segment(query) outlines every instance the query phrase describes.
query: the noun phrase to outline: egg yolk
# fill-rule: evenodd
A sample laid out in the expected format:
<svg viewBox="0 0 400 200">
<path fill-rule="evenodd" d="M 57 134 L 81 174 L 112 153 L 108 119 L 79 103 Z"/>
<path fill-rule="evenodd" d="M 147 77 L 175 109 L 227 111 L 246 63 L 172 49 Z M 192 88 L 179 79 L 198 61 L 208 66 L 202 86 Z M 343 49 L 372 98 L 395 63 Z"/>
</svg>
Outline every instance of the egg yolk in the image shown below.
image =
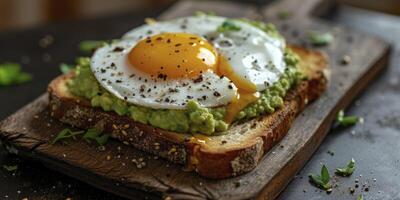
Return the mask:
<svg viewBox="0 0 400 200">
<path fill-rule="evenodd" d="M 216 71 L 218 60 L 218 56 L 217 52 L 213 46 L 205 40 L 198 36 L 193 34 L 183 33 L 162 33 L 147 38 L 138 42 L 128 54 L 128 59 L 132 66 L 141 71 L 152 76 L 160 76 L 169 79 L 178 79 L 186 77 L 191 78 L 197 77 L 202 73 L 208 71 Z"/>
<path fill-rule="evenodd" d="M 211 71 L 221 76 L 224 76 L 230 79 L 238 89 L 238 91 L 234 99 L 227 105 L 227 109 L 224 122 L 231 123 L 236 115 L 248 105 L 258 99 L 259 95 L 255 85 L 249 81 L 242 78 L 236 74 L 234 72 L 228 61 L 225 57 L 218 55 L 216 49 L 208 42 L 197 35 L 186 33 L 162 33 L 147 38 L 138 42 L 128 54 L 128 59 L 132 66 L 141 71 L 151 76 L 160 77 L 167 79 L 194 78 L 198 77 L 202 72 Z"/>
</svg>

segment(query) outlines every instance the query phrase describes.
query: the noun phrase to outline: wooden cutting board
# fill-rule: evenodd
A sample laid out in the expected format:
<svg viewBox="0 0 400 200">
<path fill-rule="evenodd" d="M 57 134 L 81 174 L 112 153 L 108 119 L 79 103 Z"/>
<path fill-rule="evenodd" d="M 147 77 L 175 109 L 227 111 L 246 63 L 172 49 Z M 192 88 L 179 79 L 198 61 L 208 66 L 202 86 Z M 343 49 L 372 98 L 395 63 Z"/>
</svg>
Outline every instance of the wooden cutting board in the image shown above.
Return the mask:
<svg viewBox="0 0 400 200">
<path fill-rule="evenodd" d="M 319 15 L 329 11 L 334 5 L 332 1 L 310 0 L 283 0 L 263 8 L 258 8 L 243 4 L 236 4 L 225 2 L 183 1 L 175 5 L 161 15 L 159 19 L 166 19 L 193 14 L 196 10 L 213 11 L 219 15 L 231 17 L 243 17 L 260 19 L 275 23 L 290 43 L 308 46 L 307 35 L 310 30 L 334 33 L 335 39 L 331 45 L 320 49 L 327 53 L 330 59 L 331 75 L 329 87 L 322 97 L 307 107 L 294 123 L 286 137 L 261 160 L 258 167 L 248 174 L 233 178 L 221 180 L 210 180 L 199 177 L 196 173 L 183 171 L 182 166 L 176 165 L 139 151 L 115 141 L 111 141 L 107 144 L 105 149 L 99 149 L 96 145 L 77 140 L 66 145 L 52 145 L 48 143 L 65 126 L 49 118 L 47 108 L 47 95 L 45 94 L 21 109 L 0 123 L 0 138 L 8 147 L 10 151 L 19 155 L 41 161 L 49 167 L 115 194 L 132 199 L 150 197 L 148 198 L 169 197 L 176 199 L 247 199 L 251 198 L 274 199 L 309 159 L 325 137 L 338 110 L 348 105 L 384 67 L 387 63 L 390 49 L 388 44 L 375 37 L 313 18 L 311 14 Z M 340 62 L 344 55 L 350 55 L 351 63 L 343 66 Z M 133 160 L 143 159 L 147 166 L 139 169 Z M 283 20 L 278 17 L 283 12 L 290 13 L 289 19 Z"/>
</svg>

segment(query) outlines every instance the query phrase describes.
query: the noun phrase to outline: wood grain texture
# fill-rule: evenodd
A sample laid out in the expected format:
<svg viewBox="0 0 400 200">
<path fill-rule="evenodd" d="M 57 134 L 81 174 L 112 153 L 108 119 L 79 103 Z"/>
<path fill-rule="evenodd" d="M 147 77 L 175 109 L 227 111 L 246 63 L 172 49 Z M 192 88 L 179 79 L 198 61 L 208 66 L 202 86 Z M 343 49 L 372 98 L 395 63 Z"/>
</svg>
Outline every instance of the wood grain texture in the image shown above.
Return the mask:
<svg viewBox="0 0 400 200">
<path fill-rule="evenodd" d="M 318 100 L 306 108 L 300 116 L 296 119 L 292 128 L 284 139 L 266 155 L 255 170 L 247 174 L 234 178 L 216 181 L 202 178 L 193 173 L 182 171 L 180 166 L 171 164 L 163 160 L 155 159 L 151 156 L 114 141 L 109 142 L 105 150 L 97 149 L 96 145 L 89 145 L 82 141 L 71 142 L 68 146 L 47 144 L 53 136 L 48 135 L 56 133 L 65 126 L 50 119 L 46 110 L 47 98 L 46 94 L 0 123 L 0 136 L 5 143 L 16 148 L 19 154 L 43 161 L 48 166 L 100 188 L 128 198 L 143 197 L 147 195 L 139 190 L 147 191 L 159 196 L 170 196 L 176 199 L 246 199 L 250 198 L 271 199 L 275 198 L 297 172 L 302 167 L 322 141 L 330 127 L 331 123 L 339 109 L 349 104 L 354 97 L 369 83 L 386 64 L 389 53 L 389 45 L 376 38 L 318 20 L 306 17 L 312 6 L 325 4 L 316 4 L 321 1 L 310 0 L 294 1 L 286 0 L 267 8 L 258 10 L 253 7 L 242 4 L 226 4 L 222 2 L 197 2 L 185 1 L 177 4 L 160 17 L 164 19 L 191 14 L 197 10 L 211 10 L 220 15 L 235 17 L 261 18 L 276 23 L 289 42 L 309 46 L 306 39 L 308 30 L 331 31 L 335 34 L 335 42 L 323 49 L 330 56 L 332 72 L 330 82 L 327 92 Z M 307 11 L 294 16 L 301 16 L 282 21 L 277 19 L 276 14 L 283 8 L 296 8 L 300 5 L 309 5 L 299 10 Z M 131 159 L 143 158 L 146 163 L 146 168 L 138 169 Z M 350 65 L 344 66 L 339 62 L 343 55 L 351 55 L 352 61 Z M 80 160 L 85 159 L 84 165 Z"/>
</svg>

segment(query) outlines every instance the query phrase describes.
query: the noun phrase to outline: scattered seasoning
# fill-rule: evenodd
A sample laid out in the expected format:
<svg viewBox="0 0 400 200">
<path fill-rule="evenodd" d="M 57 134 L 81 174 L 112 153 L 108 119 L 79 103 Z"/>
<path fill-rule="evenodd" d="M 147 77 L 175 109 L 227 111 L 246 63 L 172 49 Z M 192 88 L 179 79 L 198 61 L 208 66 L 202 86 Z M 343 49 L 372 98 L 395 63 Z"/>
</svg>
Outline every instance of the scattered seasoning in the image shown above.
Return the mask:
<svg viewBox="0 0 400 200">
<path fill-rule="evenodd" d="M 277 13 L 277 17 L 282 20 L 284 20 L 289 19 L 292 15 L 292 13 L 288 11 L 280 11 Z"/>
<path fill-rule="evenodd" d="M 72 71 L 73 69 L 74 71 L 74 67 L 75 66 L 64 63 L 61 63 L 59 67 L 60 71 L 64 74 L 66 74 Z M 102 70 L 104 70 L 103 68 Z M 102 73 L 104 73 L 103 71 Z"/>
<path fill-rule="evenodd" d="M 346 177 L 352 175 L 355 169 L 355 160 L 352 158 L 349 162 L 346 167 L 342 168 L 336 168 L 336 172 L 335 172 L 337 175 Z"/>
<path fill-rule="evenodd" d="M 198 83 L 203 81 L 203 76 L 202 75 L 198 75 L 200 76 L 192 81 L 195 83 Z"/>
<path fill-rule="evenodd" d="M 125 48 L 119 47 L 115 47 L 113 50 L 113 52 L 122 52 L 124 49 Z"/>
<path fill-rule="evenodd" d="M 43 48 L 47 48 L 48 47 L 52 44 L 53 44 L 54 40 L 54 37 L 51 35 L 47 35 L 45 36 L 39 40 L 39 46 Z"/>
<path fill-rule="evenodd" d="M 235 31 L 240 31 L 241 29 L 241 27 L 235 24 L 233 21 L 229 20 L 225 20 L 217 29 L 217 32 L 224 33 L 222 32 Z"/>
<path fill-rule="evenodd" d="M 320 175 L 316 175 L 312 174 L 309 175 L 310 181 L 316 186 L 322 189 L 327 191 L 332 187 L 330 183 L 329 184 L 330 178 L 330 177 L 328 169 L 324 164 L 321 169 Z"/>
<path fill-rule="evenodd" d="M 327 153 L 332 156 L 334 156 L 334 151 L 328 150 Z"/>
<path fill-rule="evenodd" d="M 332 34 L 328 32 L 322 34 L 314 32 L 310 32 L 308 36 L 308 38 L 312 45 L 317 46 L 324 46 L 330 44 L 333 40 L 334 39 Z"/>
<path fill-rule="evenodd" d="M 220 97 L 222 95 L 218 92 L 216 91 L 212 94 L 216 97 Z"/>
<path fill-rule="evenodd" d="M 0 86 L 7 86 L 12 85 L 25 83 L 31 80 L 32 80 L 32 76 L 28 73 L 24 72 L 21 71 L 21 67 L 19 64 L 15 63 L 2 63 L 4 64 L 0 64 Z"/>
<path fill-rule="evenodd" d="M 343 127 L 353 126 L 354 125 L 358 122 L 359 122 L 359 117 L 355 116 L 344 116 L 344 111 L 342 110 L 341 109 L 338 113 L 337 118 L 337 120 L 336 118 L 338 124 Z"/>
<path fill-rule="evenodd" d="M 3 165 L 2 167 L 9 172 L 13 172 L 17 170 L 18 169 L 18 165 Z"/>
<path fill-rule="evenodd" d="M 348 65 L 351 61 L 351 57 L 348 55 L 344 55 L 341 60 L 341 64 L 344 65 Z"/>
</svg>

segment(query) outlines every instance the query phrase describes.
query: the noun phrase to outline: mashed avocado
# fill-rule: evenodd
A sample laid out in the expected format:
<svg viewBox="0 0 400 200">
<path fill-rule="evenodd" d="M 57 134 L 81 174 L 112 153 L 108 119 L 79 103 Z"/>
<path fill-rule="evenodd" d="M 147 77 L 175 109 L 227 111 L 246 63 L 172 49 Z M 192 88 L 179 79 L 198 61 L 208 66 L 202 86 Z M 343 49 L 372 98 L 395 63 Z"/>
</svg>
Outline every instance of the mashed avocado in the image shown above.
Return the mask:
<svg viewBox="0 0 400 200">
<path fill-rule="evenodd" d="M 226 107 L 210 108 L 203 108 L 195 101 L 188 102 L 185 110 L 163 109 L 156 109 L 130 104 L 114 96 L 100 86 L 90 69 L 90 58 L 78 58 L 75 73 L 76 75 L 68 82 L 67 86 L 70 92 L 75 95 L 90 100 L 92 106 L 101 108 L 106 111 L 113 111 L 122 116 L 129 116 L 135 121 L 163 129 L 172 131 L 188 133 L 200 133 L 210 135 L 225 131 L 227 130 L 229 125 L 223 120 L 225 116 Z M 234 121 L 241 121 L 250 119 L 266 113 L 272 113 L 277 109 L 283 105 L 283 98 L 288 91 L 302 79 L 302 75 L 297 67 L 298 60 L 297 56 L 287 49 L 285 53 L 285 60 L 287 67 L 285 71 L 277 82 L 262 92 L 259 99 L 238 113 Z M 280 36 L 273 26 L 254 22 L 248 22 L 263 30 L 276 36 Z"/>
</svg>

